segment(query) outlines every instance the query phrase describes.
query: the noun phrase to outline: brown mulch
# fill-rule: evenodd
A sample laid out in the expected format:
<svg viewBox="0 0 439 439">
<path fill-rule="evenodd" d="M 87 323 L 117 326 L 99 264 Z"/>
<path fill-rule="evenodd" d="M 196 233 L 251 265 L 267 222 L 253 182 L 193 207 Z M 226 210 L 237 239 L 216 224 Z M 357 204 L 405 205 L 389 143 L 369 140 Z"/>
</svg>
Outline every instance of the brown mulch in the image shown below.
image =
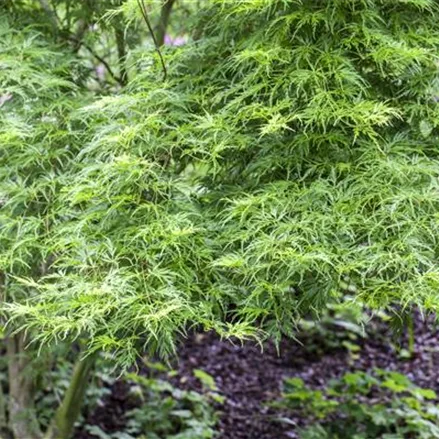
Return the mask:
<svg viewBox="0 0 439 439">
<path fill-rule="evenodd" d="M 194 377 L 193 369 L 202 369 L 214 377 L 219 391 L 225 398 L 217 428 L 220 439 L 298 439 L 297 427 L 305 424 L 306 420 L 290 415 L 286 420 L 284 415 L 268 407 L 266 402 L 279 397 L 284 377 L 299 377 L 312 387 L 321 387 L 331 378 L 338 377 L 350 370 L 369 370 L 376 367 L 405 373 L 420 386 L 431 388 L 439 392 L 439 332 L 431 321 L 424 321 L 418 316 L 415 323 L 416 341 L 415 354 L 409 359 L 400 357 L 399 350 L 392 341 L 392 333 L 384 323 L 379 322 L 368 337 L 356 341 L 361 350 L 353 354 L 340 347 L 328 348 L 325 338 L 303 336 L 300 343 L 293 340 L 284 340 L 281 344 L 279 351 L 271 344 L 267 344 L 262 351 L 260 346 L 249 343 L 241 345 L 219 340 L 214 334 L 197 334 L 190 337 L 183 343 L 179 351 L 178 374 L 172 383 L 187 389 L 200 390 L 200 381 Z M 87 416 L 87 424 L 97 425 L 104 431 L 109 433 L 123 430 L 125 412 L 133 407 L 129 397 L 129 390 L 124 382 L 119 381 L 114 384 L 103 406 L 99 406 Z M 75 439 L 89 439 L 96 438 L 78 430 Z M 278 421 L 282 415 L 284 422 Z"/>
</svg>

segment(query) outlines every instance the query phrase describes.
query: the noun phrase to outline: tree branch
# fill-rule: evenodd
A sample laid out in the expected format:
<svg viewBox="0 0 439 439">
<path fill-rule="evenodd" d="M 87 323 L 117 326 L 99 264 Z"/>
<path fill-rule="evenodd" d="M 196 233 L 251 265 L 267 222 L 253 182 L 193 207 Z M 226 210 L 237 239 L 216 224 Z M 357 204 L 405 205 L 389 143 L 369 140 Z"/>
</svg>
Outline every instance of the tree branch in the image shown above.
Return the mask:
<svg viewBox="0 0 439 439">
<path fill-rule="evenodd" d="M 151 25 L 146 7 L 143 1 L 144 0 L 137 0 L 138 5 L 141 11 L 143 17 L 154 43 L 155 47 L 155 48 L 159 56 L 163 71 L 163 80 L 166 80 L 167 76 L 167 69 L 161 52 L 160 47 L 154 33 L 153 29 Z"/>
<path fill-rule="evenodd" d="M 105 67 L 112 78 L 121 85 L 124 85 L 122 79 L 115 74 L 110 66 L 106 60 L 99 55 L 88 45 L 83 41 L 78 41 L 73 35 L 69 35 L 68 39 L 76 44 L 80 47 L 82 46 L 89 51 L 89 53 L 105 66 Z"/>
</svg>

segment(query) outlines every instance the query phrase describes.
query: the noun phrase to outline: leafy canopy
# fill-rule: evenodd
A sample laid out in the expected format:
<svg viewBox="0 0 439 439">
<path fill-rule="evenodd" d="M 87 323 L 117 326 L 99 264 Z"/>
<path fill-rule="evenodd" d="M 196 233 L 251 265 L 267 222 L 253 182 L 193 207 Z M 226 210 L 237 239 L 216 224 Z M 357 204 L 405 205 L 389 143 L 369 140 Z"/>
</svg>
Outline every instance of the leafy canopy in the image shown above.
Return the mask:
<svg viewBox="0 0 439 439">
<path fill-rule="evenodd" d="M 49 276 L 25 282 L 39 293 L 32 300 L 10 303 L 7 310 L 45 341 L 70 336 L 87 336 L 90 350 L 103 349 L 119 353 L 119 360 L 127 365 L 144 346 L 166 352 L 173 349 L 176 334 L 192 324 L 214 329 L 225 335 L 249 336 L 261 329 L 274 336 L 292 332 L 300 315 L 318 309 L 345 292 L 375 307 L 416 305 L 436 311 L 439 274 L 437 268 L 438 204 L 437 103 L 439 27 L 435 0 L 329 0 L 313 2 L 294 0 L 213 0 L 202 9 L 194 42 L 165 51 L 170 72 L 168 81 L 162 83 L 159 66 L 151 66 L 151 52 L 141 54 L 136 63 L 140 71 L 119 94 L 97 100 L 69 116 L 81 144 L 57 196 L 59 225 L 50 235 L 50 254 L 54 255 Z"/>
</svg>

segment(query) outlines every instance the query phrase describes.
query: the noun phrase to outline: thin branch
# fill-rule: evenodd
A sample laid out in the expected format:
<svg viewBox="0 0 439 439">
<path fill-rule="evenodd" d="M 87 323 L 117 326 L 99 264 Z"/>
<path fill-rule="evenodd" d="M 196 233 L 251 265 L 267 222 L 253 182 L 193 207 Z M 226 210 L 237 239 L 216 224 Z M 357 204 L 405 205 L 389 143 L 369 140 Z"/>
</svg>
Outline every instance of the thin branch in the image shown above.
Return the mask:
<svg viewBox="0 0 439 439">
<path fill-rule="evenodd" d="M 163 71 L 163 80 L 166 80 L 167 76 L 167 70 L 162 53 L 161 52 L 160 47 L 158 43 L 151 24 L 146 7 L 143 1 L 144 0 L 137 0 L 138 5 L 140 9 L 145 22 L 148 28 L 150 34 L 153 40 L 155 47 L 156 50 L 159 56 Z"/>
<path fill-rule="evenodd" d="M 104 65 L 108 72 L 111 77 L 122 86 L 126 83 L 125 76 L 119 77 L 115 74 L 110 66 L 106 60 L 100 56 L 88 45 L 81 39 L 87 28 L 87 22 L 80 23 L 80 24 L 76 35 L 71 34 L 66 38 L 76 44 L 74 50 L 77 51 L 82 46 L 88 50 L 91 55 Z M 57 16 L 54 10 L 52 9 L 47 0 L 38 0 L 41 6 L 48 16 L 51 22 L 55 34 L 59 34 L 59 21 Z"/>
<path fill-rule="evenodd" d="M 111 77 L 117 82 L 121 85 L 124 85 L 124 81 L 114 73 L 107 61 L 96 53 L 92 48 L 83 41 L 79 41 L 72 35 L 68 37 L 70 41 L 71 41 L 78 45 L 79 47 L 82 46 L 89 51 L 91 55 L 104 65 Z"/>
</svg>

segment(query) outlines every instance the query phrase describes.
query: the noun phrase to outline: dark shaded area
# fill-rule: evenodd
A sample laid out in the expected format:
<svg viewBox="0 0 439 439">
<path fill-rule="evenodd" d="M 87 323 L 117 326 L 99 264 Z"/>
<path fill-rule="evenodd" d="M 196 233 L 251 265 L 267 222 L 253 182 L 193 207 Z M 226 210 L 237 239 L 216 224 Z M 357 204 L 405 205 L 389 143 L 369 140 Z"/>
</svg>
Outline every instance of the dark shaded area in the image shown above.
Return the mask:
<svg viewBox="0 0 439 439">
<path fill-rule="evenodd" d="M 322 387 L 330 378 L 339 377 L 349 370 L 369 370 L 375 367 L 403 372 L 419 386 L 431 388 L 439 392 L 439 333 L 432 321 L 423 321 L 418 314 L 415 321 L 416 346 L 414 355 L 410 358 L 404 358 L 393 339 L 392 332 L 382 321 L 374 323 L 367 337 L 356 341 L 361 350 L 353 353 L 343 348 L 328 348 L 328 340 L 321 336 L 302 335 L 301 344 L 292 340 L 283 340 L 279 354 L 273 345 L 267 343 L 262 353 L 260 347 L 253 344 L 236 345 L 220 340 L 213 334 L 192 335 L 181 347 L 179 353 L 178 374 L 174 379 L 174 384 L 187 389 L 201 390 L 200 382 L 193 375 L 193 369 L 202 369 L 214 377 L 220 392 L 226 399 L 222 408 L 218 428 L 221 439 L 270 439 L 297 438 L 297 427 L 306 424 L 306 419 L 280 413 L 264 404 L 280 395 L 283 377 L 299 377 L 313 387 Z M 109 433 L 124 430 L 124 413 L 135 404 L 130 400 L 128 384 L 117 381 L 104 405 L 96 408 L 87 418 L 88 424 L 99 425 L 102 430 Z M 84 432 L 78 431 L 74 438 L 80 439 L 93 438 Z M 335 331 L 328 331 L 332 338 Z M 401 342 L 406 344 L 403 336 Z M 343 333 L 335 336 L 343 337 Z M 283 416 L 283 422 L 278 421 Z"/>
</svg>

